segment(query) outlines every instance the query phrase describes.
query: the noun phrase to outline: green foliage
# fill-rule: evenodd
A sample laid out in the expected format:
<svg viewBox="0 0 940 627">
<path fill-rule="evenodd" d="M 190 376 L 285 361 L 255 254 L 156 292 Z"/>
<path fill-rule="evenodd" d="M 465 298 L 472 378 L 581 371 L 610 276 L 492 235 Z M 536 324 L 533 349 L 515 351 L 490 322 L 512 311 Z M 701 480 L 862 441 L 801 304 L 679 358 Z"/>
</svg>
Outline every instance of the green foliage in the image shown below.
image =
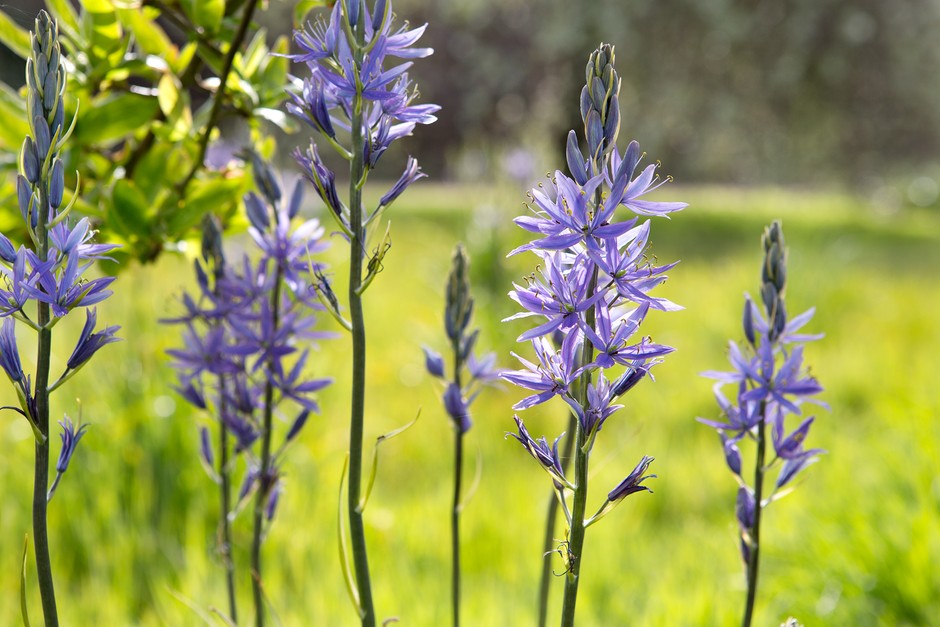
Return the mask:
<svg viewBox="0 0 940 627">
<path fill-rule="evenodd" d="M 672 188 L 667 195 L 693 203 L 686 212 L 654 224 L 652 252 L 662 259 L 683 259 L 661 291 L 687 310 L 648 318 L 653 339 L 678 347 L 650 381 L 631 391 L 623 418 L 606 424 L 590 505 L 645 453 L 656 456 L 654 494 L 633 497 L 591 530 L 578 624 L 674 626 L 725 625 L 738 623 L 745 590 L 733 512 L 736 486 L 727 473 L 715 433 L 693 420 L 718 414 L 703 370 L 725 367 L 726 341 L 740 334 L 741 293 L 758 289 L 761 228 L 781 216 L 790 246 L 788 301 L 794 314 L 815 304 L 818 312 L 808 331 L 827 333 L 806 349 L 833 412 L 818 411 L 813 442 L 829 450 L 794 492 L 768 511 L 757 621 L 776 626 L 792 615 L 806 625 L 925 625 L 940 614 L 937 457 L 940 445 L 936 311 L 940 310 L 940 215 L 910 210 L 887 218 L 849 196 L 769 189 Z M 174 375 L 161 351 L 178 343 L 177 329 L 158 326 L 154 319 L 179 313 L 180 276 L 192 280 L 188 262 L 167 256 L 154 266 L 133 268 L 115 284 L 116 295 L 98 310 L 102 321 L 125 325 L 126 341 L 108 347 L 92 382 L 67 383 L 64 397 L 80 395 L 91 429 L 52 505 L 50 535 L 56 556 L 64 624 L 189 625 L 199 620 L 179 597 L 204 610 L 224 597 L 224 578 L 215 552 L 217 508 L 214 486 L 197 461 L 199 416 L 171 391 Z M 415 186 L 396 209 L 395 237 L 382 278 L 369 289 L 370 371 L 374 376 L 367 442 L 409 420 L 424 407 L 417 425 L 383 447 L 376 484 L 365 519 L 372 547 L 377 611 L 416 626 L 446 623 L 452 429 L 419 347 L 441 338 L 446 274 L 454 241 L 468 242 L 482 348 L 497 350 L 503 367 L 512 367 L 519 326 L 498 321 L 516 310 L 506 295 L 510 282 L 531 270 L 531 259 L 503 257 L 527 235 L 511 224 L 521 195 L 515 190 L 422 186 Z M 467 435 L 469 473 L 478 450 L 482 460 L 482 484 L 463 512 L 465 608 L 477 625 L 533 624 L 543 516 L 549 494 L 545 477 L 513 442 L 504 440 L 519 393 L 506 389 L 482 395 L 474 405 L 474 429 Z M 336 502 L 347 441 L 349 358 L 343 342 L 326 340 L 310 366 L 315 373 L 337 377 L 295 448 L 281 508 L 263 549 L 279 559 L 264 581 L 283 624 L 349 625 L 351 617 L 335 540 Z M 33 445 L 26 421 L 6 416 L 0 424 L 0 476 L 7 480 L 0 512 L 0 537 L 17 539 L 29 525 L 29 486 L 17 479 Z M 562 431 L 567 417 L 548 407 L 526 416 L 535 436 Z M 0 607 L 15 609 L 19 572 L 0 568 Z M 244 559 L 251 522 L 242 515 L 235 520 L 236 557 Z M 345 279 L 341 245 L 327 253 L 337 284 Z M 16 564 L 22 545 L 0 542 L 0 563 Z M 142 180 L 132 196 L 157 197 L 159 186 Z M 80 321 L 65 320 L 58 332 L 77 335 Z M 498 216 L 486 216 L 484 205 L 502 207 Z M 561 587 L 554 590 L 552 608 L 556 613 Z M 247 596 L 250 582 L 243 577 L 239 591 Z"/>
<path fill-rule="evenodd" d="M 81 0 L 77 11 L 67 0 L 49 0 L 47 8 L 61 26 L 66 41 L 65 52 L 76 68 L 66 90 L 67 115 L 79 114 L 76 129 L 64 158 L 67 172 L 80 172 L 82 188 L 78 210 L 95 217 L 100 239 L 123 244 L 119 255 L 145 261 L 156 259 L 164 249 L 194 236 L 193 228 L 208 211 L 225 218 L 232 216 L 252 183 L 250 175 L 230 157 L 238 146 L 222 145 L 222 167 L 210 171 L 203 164 L 209 143 L 218 138 L 217 126 L 228 117 L 247 125 L 250 144 L 269 156 L 274 146 L 262 139 L 264 120 L 290 131 L 295 126 L 278 110 L 286 95 L 288 60 L 275 54 L 287 51 L 287 40 L 282 37 L 269 44 L 264 30 L 258 30 L 247 42 L 234 39 L 246 4 L 220 1 L 147 2 L 146 6 L 110 0 Z M 6 85 L 0 85 L 0 114 L 4 121 L 0 134 L 0 165 L 14 165 L 26 130 L 23 98 Z M 23 58 L 28 51 L 27 32 L 0 10 L 0 41 Z M 215 110 L 225 58 L 233 44 L 236 48 L 221 105 Z M 19 218 L 13 202 L 0 224 L 7 233 Z M 164 29 L 168 22 L 188 40 L 177 46 Z M 3 182 L 0 197 L 13 197 L 11 180 Z M 65 187 L 72 188 L 76 182 L 72 173 Z"/>
</svg>

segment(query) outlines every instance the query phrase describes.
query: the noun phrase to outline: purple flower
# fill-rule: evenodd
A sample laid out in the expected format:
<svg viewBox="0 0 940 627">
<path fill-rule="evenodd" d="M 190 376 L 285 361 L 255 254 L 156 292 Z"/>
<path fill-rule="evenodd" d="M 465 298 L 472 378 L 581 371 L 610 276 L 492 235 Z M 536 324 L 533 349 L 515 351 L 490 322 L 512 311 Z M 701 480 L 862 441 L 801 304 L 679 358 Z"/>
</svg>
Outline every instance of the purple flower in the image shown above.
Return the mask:
<svg viewBox="0 0 940 627">
<path fill-rule="evenodd" d="M 582 257 L 576 257 L 570 267 L 566 262 L 566 255 L 559 253 L 544 253 L 542 258 L 544 263 L 541 269 L 542 279 L 537 278 L 534 274 L 527 278 L 528 288 L 513 283 L 515 290 L 508 295 L 526 310 L 503 320 L 508 321 L 531 316 L 546 316 L 548 321 L 520 335 L 518 341 L 530 340 L 550 333 L 558 329 L 566 331 L 577 325 L 580 316 L 605 297 L 603 291 L 588 295 L 587 289 L 591 282 L 591 274 Z"/>
<path fill-rule="evenodd" d="M 521 418 L 513 416 L 517 425 L 518 433 L 509 432 L 505 435 L 515 438 L 549 474 L 558 484 L 570 486 L 564 475 L 558 450 L 558 443 L 563 434 L 556 438 L 552 446 L 549 446 L 544 436 L 536 440 L 531 437 Z"/>
<path fill-rule="evenodd" d="M 86 363 L 99 349 L 106 345 L 121 340 L 114 336 L 120 326 L 110 326 L 99 332 L 93 333 L 96 323 L 96 308 L 86 310 L 86 321 L 75 348 L 68 360 L 67 367 L 72 370 L 76 370 Z"/>
<path fill-rule="evenodd" d="M 12 382 L 21 386 L 25 383 L 25 375 L 22 369 L 18 348 L 15 335 L 15 324 L 12 318 L 7 317 L 3 321 L 2 326 L 0 326 L 0 364 Z"/>
<path fill-rule="evenodd" d="M 750 560 L 751 540 L 751 531 L 754 525 L 756 508 L 757 506 L 753 492 L 748 486 L 741 486 L 738 491 L 737 495 L 735 511 L 740 531 L 740 548 L 743 561 L 747 564 Z"/>
<path fill-rule="evenodd" d="M 425 356 L 425 365 L 429 374 L 438 378 L 443 378 L 445 374 L 445 366 L 443 358 L 440 354 L 425 346 L 421 349 L 423 349 Z"/>
<path fill-rule="evenodd" d="M 65 473 L 69 465 L 71 459 L 80 440 L 83 436 L 88 426 L 87 424 L 81 424 L 77 431 L 71 420 L 66 416 L 63 421 L 58 422 L 62 428 L 60 436 L 62 444 L 59 456 L 56 465 L 56 469 L 57 473 L 61 474 Z"/>
<path fill-rule="evenodd" d="M 0 288 L 0 317 L 4 317 L 21 310 L 30 297 L 29 286 L 36 279 L 31 275 L 27 275 L 26 268 L 28 250 L 20 246 L 17 252 L 11 269 L 0 264 L 0 272 L 3 276 L 7 289 Z"/>
<path fill-rule="evenodd" d="M 214 465 L 214 456 L 210 440 L 210 435 L 208 429 L 203 426 L 200 430 L 200 455 L 207 468 L 212 469 Z"/>
<path fill-rule="evenodd" d="M 674 351 L 671 347 L 657 344 L 644 340 L 634 345 L 628 345 L 627 341 L 639 328 L 649 309 L 649 303 L 645 302 L 631 311 L 622 310 L 617 314 L 612 315 L 606 303 L 602 300 L 597 303 L 595 310 L 595 329 L 582 320 L 578 320 L 580 328 L 598 351 L 594 363 L 601 368 L 609 368 L 617 364 L 633 366 L 638 362 L 642 363 L 662 356 Z"/>
<path fill-rule="evenodd" d="M 444 405 L 447 412 L 456 427 L 460 433 L 464 433 L 469 430 L 472 425 L 468 409 L 468 404 L 457 384 L 452 382 L 448 386 L 444 396 Z"/>
<path fill-rule="evenodd" d="M 654 457 L 644 456 L 631 473 L 612 490 L 608 495 L 608 501 L 615 503 L 620 501 L 627 496 L 642 491 L 647 491 L 652 492 L 652 490 L 646 486 L 642 485 L 643 481 L 649 478 L 656 478 L 656 475 L 644 475 L 649 465 L 654 461 Z"/>
<path fill-rule="evenodd" d="M 512 353 L 525 367 L 525 370 L 501 372 L 499 377 L 513 384 L 537 392 L 536 394 L 526 397 L 514 405 L 512 409 L 527 409 L 544 402 L 559 394 L 568 394 L 570 385 L 577 379 L 583 369 L 577 367 L 577 357 L 581 343 L 579 333 L 570 333 L 565 339 L 560 350 L 555 351 L 550 341 L 542 336 L 532 340 L 532 345 L 536 352 L 539 361 L 538 365 Z"/>
<path fill-rule="evenodd" d="M 567 395 L 563 397 L 578 417 L 582 429 L 585 433 L 592 434 L 599 431 L 608 417 L 623 407 L 622 405 L 611 405 L 612 401 L 616 398 L 615 391 L 602 373 L 598 375 L 597 380 L 588 386 L 587 397 L 587 406 L 583 407 L 579 402 Z"/>
<path fill-rule="evenodd" d="M 611 199 L 617 198 L 616 204 L 622 204 L 638 215 L 663 216 L 680 210 L 688 206 L 686 202 L 662 202 L 642 200 L 640 198 L 666 183 L 669 179 L 658 180 L 655 175 L 656 165 L 650 165 L 645 168 L 636 179 L 631 179 L 639 160 L 639 148 L 635 141 L 630 143 L 622 158 L 615 149 L 611 154 L 609 173 L 609 180 L 612 188 Z M 616 189 L 622 189 L 621 195 L 615 195 Z"/>
<path fill-rule="evenodd" d="M 421 172 L 417 162 L 414 158 L 409 156 L 405 170 L 401 176 L 391 189 L 383 195 L 379 202 L 379 206 L 388 206 L 410 185 L 414 182 L 426 176 Z"/>
</svg>

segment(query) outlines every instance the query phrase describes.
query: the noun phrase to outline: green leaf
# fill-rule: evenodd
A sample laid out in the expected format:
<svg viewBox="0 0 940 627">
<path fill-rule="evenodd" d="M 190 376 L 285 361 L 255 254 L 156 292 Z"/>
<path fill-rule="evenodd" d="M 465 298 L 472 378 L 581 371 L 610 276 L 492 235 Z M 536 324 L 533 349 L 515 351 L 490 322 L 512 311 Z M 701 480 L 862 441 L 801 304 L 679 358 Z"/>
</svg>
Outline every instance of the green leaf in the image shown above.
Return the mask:
<svg viewBox="0 0 940 627">
<path fill-rule="evenodd" d="M 168 140 L 175 142 L 180 141 L 190 134 L 193 125 L 192 114 L 189 105 L 188 93 L 183 90 L 178 78 L 171 74 L 164 74 L 161 78 L 158 85 L 158 99 L 160 108 L 166 118 L 166 129 L 169 129 Z"/>
<path fill-rule="evenodd" d="M 314 9 L 326 6 L 326 0 L 300 0 L 296 5 L 294 11 L 294 23 L 295 27 L 300 26 L 305 20 L 308 13 Z"/>
<path fill-rule="evenodd" d="M 214 34 L 218 31 L 225 12 L 225 4 L 224 0 L 182 0 L 181 5 L 187 16 L 192 20 L 194 24 L 204 29 L 210 35 Z"/>
<path fill-rule="evenodd" d="M 4 12 L 0 10 L 0 42 L 6 46 L 20 57 L 24 59 L 28 58 L 31 53 L 30 35 L 28 31 L 22 28 L 17 24 Z"/>
<path fill-rule="evenodd" d="M 29 130 L 26 118 L 25 103 L 14 90 L 4 83 L 0 83 L 0 125 L 0 147 L 12 152 L 18 152 Z"/>
<path fill-rule="evenodd" d="M 70 2 L 67 0 L 46 0 L 45 4 L 52 17 L 59 23 L 60 27 L 64 27 L 76 34 L 80 29 L 78 16 Z"/>
<path fill-rule="evenodd" d="M 88 51 L 96 61 L 106 61 L 112 65 L 117 64 L 126 48 L 126 41 L 114 7 L 110 0 L 79 0 L 84 9 L 81 15 L 81 33 L 90 44 Z M 102 73 L 109 68 L 101 68 Z"/>
<path fill-rule="evenodd" d="M 144 195 L 133 182 L 126 179 L 120 179 L 115 183 L 112 195 L 112 205 L 114 209 L 113 216 L 117 219 L 108 224 L 118 233 L 126 237 L 136 236 L 141 237 L 147 235 L 150 230 L 150 222 L 147 215 L 149 211 L 150 204 Z"/>
<path fill-rule="evenodd" d="M 118 9 L 117 14 L 122 24 L 133 34 L 138 46 L 146 54 L 164 58 L 173 67 L 178 55 L 178 48 L 169 38 L 157 22 L 160 12 L 151 6 L 137 9 Z"/>
<path fill-rule="evenodd" d="M 96 99 L 88 106 L 82 106 L 80 117 L 76 126 L 75 137 L 78 143 L 87 145 L 108 144 L 123 139 L 149 124 L 157 113 L 158 103 L 156 98 L 130 93 L 122 93 L 115 95 L 106 93 Z"/>
<path fill-rule="evenodd" d="M 166 217 L 167 232 L 170 236 L 176 238 L 183 237 L 191 229 L 200 224 L 203 215 L 211 211 L 223 215 L 238 204 L 247 182 L 245 177 L 222 178 L 218 177 L 207 180 L 194 180 L 191 184 L 187 196 L 178 209 Z"/>
<path fill-rule="evenodd" d="M 30 627 L 30 622 L 28 616 L 28 611 L 26 595 L 26 572 L 28 560 L 28 534 L 25 538 L 20 583 L 20 596 L 21 614 L 24 626 L 25 627 Z"/>
<path fill-rule="evenodd" d="M 253 114 L 257 117 L 267 120 L 285 132 L 291 134 L 295 133 L 300 129 L 296 119 L 277 109 L 260 107 L 253 110 Z"/>
</svg>

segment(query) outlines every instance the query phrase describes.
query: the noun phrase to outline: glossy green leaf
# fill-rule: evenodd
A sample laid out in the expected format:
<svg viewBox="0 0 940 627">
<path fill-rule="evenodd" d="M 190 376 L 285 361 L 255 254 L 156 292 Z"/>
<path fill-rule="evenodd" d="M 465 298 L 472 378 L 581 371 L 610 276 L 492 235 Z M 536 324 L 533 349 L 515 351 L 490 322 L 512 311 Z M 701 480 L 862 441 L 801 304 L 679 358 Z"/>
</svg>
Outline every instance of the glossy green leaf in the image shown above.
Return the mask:
<svg viewBox="0 0 940 627">
<path fill-rule="evenodd" d="M 150 229 L 150 222 L 148 218 L 150 204 L 144 195 L 133 182 L 125 179 L 120 179 L 115 183 L 112 195 L 113 216 L 117 219 L 108 224 L 117 232 L 125 236 L 146 236 Z"/>
<path fill-rule="evenodd" d="M 58 23 L 61 28 L 66 28 L 74 34 L 78 32 L 80 28 L 78 16 L 69 0 L 46 0 L 45 4 L 50 14 Z"/>
<path fill-rule="evenodd" d="M 270 122 L 288 134 L 293 134 L 299 130 L 299 126 L 295 118 L 277 109 L 260 107 L 253 110 L 254 115 Z"/>
<path fill-rule="evenodd" d="M 118 20 L 116 11 L 112 3 L 108 0 L 79 0 L 84 10 L 81 15 L 80 30 L 83 36 L 91 44 L 86 51 L 93 59 L 114 64 L 118 62 L 123 54 L 127 43 L 123 36 L 123 30 Z M 107 67 L 96 68 L 92 73 L 102 73 L 107 71 Z"/>
<path fill-rule="evenodd" d="M 196 180 L 190 186 L 188 196 L 180 208 L 167 217 L 166 225 L 168 233 L 177 237 L 183 237 L 191 229 L 199 225 L 203 216 L 210 211 L 222 215 L 230 212 L 238 203 L 248 183 L 246 177 L 222 178 L 217 177 L 207 180 Z"/>
<path fill-rule="evenodd" d="M 133 35 L 140 50 L 147 54 L 164 58 L 168 64 L 173 65 L 178 55 L 178 48 L 169 38 L 157 22 L 160 12 L 151 6 L 133 9 L 118 9 L 117 13 L 121 22 Z"/>
<path fill-rule="evenodd" d="M 326 6 L 326 0 L 301 0 L 295 5 L 294 14 L 294 26 L 299 26 L 305 22 L 308 15 L 312 10 Z"/>
<path fill-rule="evenodd" d="M 225 12 L 225 4 L 224 0 L 182 0 L 181 5 L 187 16 L 192 20 L 194 24 L 202 28 L 209 34 L 214 34 L 218 31 Z"/>
<path fill-rule="evenodd" d="M 190 109 L 188 93 L 182 90 L 179 80 L 175 75 L 165 74 L 160 80 L 158 86 L 158 98 L 160 109 L 164 114 L 166 121 L 163 127 L 167 134 L 167 139 L 174 142 L 182 140 L 192 131 L 193 124 L 192 113 Z"/>
<path fill-rule="evenodd" d="M 87 106 L 82 106 L 80 117 L 76 126 L 75 141 L 80 144 L 108 144 L 121 139 L 145 126 L 153 120 L 158 110 L 157 98 L 131 93 L 120 93 L 116 95 L 104 94 Z"/>
<path fill-rule="evenodd" d="M 15 22 L 10 17 L 7 13 L 0 11 L 0 43 L 4 44 L 12 51 L 22 58 L 27 58 L 31 52 L 30 36 L 28 30 L 21 27 Z"/>
<path fill-rule="evenodd" d="M 25 104 L 16 92 L 4 83 L 0 83 L 0 125 L 0 147 L 15 153 L 19 150 L 29 129 L 28 124 L 25 120 Z"/>
</svg>

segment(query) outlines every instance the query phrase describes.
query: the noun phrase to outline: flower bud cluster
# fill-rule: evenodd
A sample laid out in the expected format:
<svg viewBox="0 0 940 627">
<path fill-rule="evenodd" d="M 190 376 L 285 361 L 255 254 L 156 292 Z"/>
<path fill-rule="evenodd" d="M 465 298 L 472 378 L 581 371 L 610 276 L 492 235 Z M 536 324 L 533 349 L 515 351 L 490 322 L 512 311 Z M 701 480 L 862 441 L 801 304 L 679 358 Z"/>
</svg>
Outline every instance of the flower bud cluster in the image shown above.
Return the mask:
<svg viewBox="0 0 940 627">
<path fill-rule="evenodd" d="M 786 284 L 786 251 L 781 224 L 777 220 L 765 229 L 762 241 L 763 250 L 761 299 L 767 316 L 746 294 L 742 326 L 747 344 L 729 343 L 729 356 L 733 368 L 732 372 L 710 371 L 701 374 L 717 381 L 714 392 L 724 420 L 697 419 L 718 431 L 727 465 L 741 485 L 738 497 L 737 516 L 742 538 L 742 556 L 747 563 L 750 552 L 749 537 L 756 507 L 765 507 L 805 468 L 816 461 L 823 450 L 806 448 L 804 442 L 815 417 L 803 418 L 802 406 L 807 400 L 825 406 L 811 398 L 824 390 L 803 364 L 803 343 L 823 337 L 797 333 L 812 317 L 815 310 L 811 309 L 791 320 L 787 319 L 784 295 Z M 746 438 L 755 439 L 766 428 L 770 429 L 774 457 L 762 467 L 761 472 L 780 466 L 772 494 L 756 503 L 755 489 L 748 486 L 742 475 L 742 458 L 738 443 Z M 736 393 L 736 403 L 729 400 L 722 391 L 725 385 L 732 385 Z M 789 416 L 798 417 L 802 420 L 792 431 L 787 432 L 786 423 Z"/>
<path fill-rule="evenodd" d="M 461 433 L 468 431 L 472 425 L 468 407 L 474 401 L 484 385 L 491 383 L 497 378 L 494 352 L 477 359 L 474 349 L 480 330 L 469 330 L 474 306 L 468 277 L 469 261 L 463 246 L 458 246 L 453 255 L 451 272 L 448 279 L 445 307 L 445 328 L 453 354 L 453 371 L 451 380 L 446 379 L 446 369 L 443 357 L 428 347 L 424 347 L 426 366 L 429 373 L 447 383 L 444 399 L 445 408 L 455 427 Z"/>
<path fill-rule="evenodd" d="M 251 237 L 261 254 L 255 262 L 245 255 L 239 265 L 229 265 L 222 247 L 221 230 L 212 218 L 204 221 L 203 258 L 194 263 L 199 293 L 183 295 L 184 315 L 164 321 L 184 325 L 184 347 L 168 351 L 179 374 L 179 394 L 200 410 L 211 408 L 235 439 L 237 452 L 244 452 L 251 458 L 240 500 L 244 500 L 258 488 L 266 495 L 268 518 L 273 517 L 280 488 L 279 462 L 286 446 L 296 438 L 311 413 L 320 411 L 314 395 L 332 380 L 311 378 L 305 371 L 311 350 L 300 343 L 332 336 L 328 333 L 314 330 L 316 311 L 322 310 L 314 288 L 324 268 L 310 258 L 324 249 L 323 229 L 316 219 L 294 225 L 302 200 L 302 184 L 297 183 L 286 201 L 268 165 L 252 154 L 255 182 L 262 195 L 251 192 L 245 198 Z M 275 410 L 290 421 L 273 463 L 262 473 L 252 448 L 264 434 L 263 412 Z M 206 431 L 201 437 L 200 455 L 209 469 L 215 457 Z"/>
<path fill-rule="evenodd" d="M 662 184 L 655 176 L 656 165 L 649 165 L 637 173 L 641 155 L 635 140 L 621 154 L 616 146 L 620 125 L 618 95 L 621 81 L 613 67 L 614 47 L 604 44 L 591 55 L 586 68 L 586 83 L 581 93 L 581 111 L 587 155 L 583 154 L 575 131 L 569 132 L 565 151 L 570 176 L 557 170 L 549 181 L 530 192 L 532 214 L 515 219 L 515 223 L 538 238 L 511 251 L 510 256 L 527 250 L 539 257 L 539 268 L 509 294 L 524 310 L 508 319 L 535 318 L 536 324 L 517 339 L 533 343 L 537 363 L 514 354 L 525 369 L 502 373 L 502 378 L 533 393 L 515 404 L 514 409 L 527 409 L 560 395 L 577 417 L 587 453 L 607 419 L 623 406 L 614 402 L 646 376 L 673 349 L 638 334 L 649 309 L 669 311 L 681 308 L 666 299 L 651 295 L 651 291 L 666 280 L 665 273 L 676 264 L 657 265 L 648 250 L 650 220 L 639 222 L 639 216 L 665 216 L 686 207 L 686 203 L 651 201 L 642 197 Z M 560 485 L 571 487 L 546 440 L 532 440 L 518 418 L 519 433 L 514 435 Z M 608 504 L 614 504 L 627 495 L 646 488 L 639 485 L 652 458 L 644 457 L 627 479 L 609 493 Z M 621 206 L 636 215 L 621 220 Z M 559 337 L 555 345 L 548 339 L 552 334 Z"/>
</svg>

